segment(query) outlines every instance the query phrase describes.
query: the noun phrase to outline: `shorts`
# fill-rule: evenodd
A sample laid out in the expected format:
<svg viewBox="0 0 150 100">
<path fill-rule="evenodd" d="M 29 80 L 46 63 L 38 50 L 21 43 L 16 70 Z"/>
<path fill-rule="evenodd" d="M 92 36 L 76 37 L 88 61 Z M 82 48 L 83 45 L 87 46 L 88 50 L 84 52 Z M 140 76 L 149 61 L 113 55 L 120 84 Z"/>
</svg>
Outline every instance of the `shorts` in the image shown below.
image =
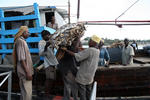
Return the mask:
<svg viewBox="0 0 150 100">
<path fill-rule="evenodd" d="M 46 68 L 45 71 L 46 75 L 46 79 L 50 79 L 55 80 L 56 78 L 56 71 L 55 67 L 50 66 Z"/>
</svg>

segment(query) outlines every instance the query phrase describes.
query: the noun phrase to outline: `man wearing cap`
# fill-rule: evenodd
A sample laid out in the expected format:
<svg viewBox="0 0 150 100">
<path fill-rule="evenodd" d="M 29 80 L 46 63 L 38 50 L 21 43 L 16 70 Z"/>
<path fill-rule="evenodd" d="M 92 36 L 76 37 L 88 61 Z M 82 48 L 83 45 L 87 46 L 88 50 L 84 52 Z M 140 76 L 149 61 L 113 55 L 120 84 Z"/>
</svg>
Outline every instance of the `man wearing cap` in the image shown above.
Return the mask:
<svg viewBox="0 0 150 100">
<path fill-rule="evenodd" d="M 126 39 L 124 39 L 124 45 L 122 51 L 122 64 L 126 66 L 126 65 L 133 64 L 133 60 L 134 52 L 133 47 L 129 45 L 129 41 L 126 37 Z"/>
<path fill-rule="evenodd" d="M 99 42 L 100 42 L 100 38 L 95 35 L 94 35 L 90 38 L 89 43 L 89 48 L 86 49 L 80 52 L 76 53 L 74 53 L 64 48 L 62 48 L 62 49 L 70 54 L 70 55 L 75 56 L 76 60 L 81 62 L 80 65 L 80 66 L 75 79 L 78 85 L 79 94 L 80 96 L 80 100 L 90 100 L 91 91 L 92 89 L 92 85 L 96 70 L 98 66 L 99 57 L 99 53 L 100 53 L 98 49 L 97 50 L 98 46 Z"/>
<path fill-rule="evenodd" d="M 104 43 L 104 39 L 103 41 L 102 38 L 98 46 L 100 50 L 99 61 L 98 66 L 103 66 L 108 67 L 109 65 L 110 57 L 108 52 L 106 48 L 103 47 Z"/>
<path fill-rule="evenodd" d="M 32 81 L 33 69 L 32 65 L 33 67 L 31 56 L 29 50 L 29 49 L 25 40 L 26 39 L 29 37 L 29 33 L 28 28 L 27 26 L 21 26 L 18 32 L 15 36 L 14 41 L 14 48 L 13 52 L 14 62 L 15 67 L 16 65 L 17 70 L 17 74 L 19 78 L 19 83 L 21 91 L 21 95 L 20 100 L 31 100 L 32 98 Z"/>
</svg>

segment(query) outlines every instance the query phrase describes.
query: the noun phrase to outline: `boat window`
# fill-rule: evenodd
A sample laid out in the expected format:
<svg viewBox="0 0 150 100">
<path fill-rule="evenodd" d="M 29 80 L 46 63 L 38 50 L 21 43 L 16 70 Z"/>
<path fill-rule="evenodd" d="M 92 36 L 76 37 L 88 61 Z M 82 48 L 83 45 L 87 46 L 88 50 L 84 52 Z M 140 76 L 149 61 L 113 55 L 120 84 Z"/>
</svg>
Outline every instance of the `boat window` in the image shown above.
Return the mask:
<svg viewBox="0 0 150 100">
<path fill-rule="evenodd" d="M 46 27 L 48 23 L 52 21 L 52 16 L 54 16 L 54 12 L 47 12 L 45 13 L 46 23 Z"/>
</svg>

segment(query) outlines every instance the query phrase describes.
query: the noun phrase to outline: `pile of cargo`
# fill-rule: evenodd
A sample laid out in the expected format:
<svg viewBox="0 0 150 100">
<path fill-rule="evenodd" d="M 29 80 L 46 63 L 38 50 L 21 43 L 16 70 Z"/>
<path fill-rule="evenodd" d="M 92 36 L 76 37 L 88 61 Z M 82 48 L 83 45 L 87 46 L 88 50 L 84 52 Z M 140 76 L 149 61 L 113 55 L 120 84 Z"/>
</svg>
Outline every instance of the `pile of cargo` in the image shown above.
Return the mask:
<svg viewBox="0 0 150 100">
<path fill-rule="evenodd" d="M 62 47 L 70 46 L 74 40 L 76 38 L 81 37 L 83 36 L 86 29 L 85 28 L 84 24 L 80 23 L 74 23 L 70 24 L 67 24 L 59 28 L 53 35 L 54 40 L 55 40 L 54 44 L 53 44 L 56 49 L 57 49 L 57 53 L 56 56 L 58 60 L 62 58 L 64 54 L 64 51 L 60 50 L 59 47 L 60 47 L 64 46 Z"/>
<path fill-rule="evenodd" d="M 84 34 L 85 29 L 86 31 L 84 24 L 80 23 L 74 23 L 70 24 L 67 24 L 59 28 L 53 35 L 54 41 L 55 39 L 55 44 L 54 44 L 57 49 L 60 47 L 58 46 L 63 46 L 61 45 L 66 46 L 67 46 L 71 45 L 73 40 L 78 37 L 82 37 Z"/>
</svg>

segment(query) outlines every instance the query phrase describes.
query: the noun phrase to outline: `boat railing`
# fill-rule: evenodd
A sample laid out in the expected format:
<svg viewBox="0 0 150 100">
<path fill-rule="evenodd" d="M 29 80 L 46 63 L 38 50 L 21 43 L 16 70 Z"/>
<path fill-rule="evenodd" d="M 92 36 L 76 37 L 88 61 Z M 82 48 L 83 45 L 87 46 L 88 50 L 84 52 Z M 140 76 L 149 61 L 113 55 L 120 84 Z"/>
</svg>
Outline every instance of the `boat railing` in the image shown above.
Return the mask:
<svg viewBox="0 0 150 100">
<path fill-rule="evenodd" d="M 90 100 L 96 100 L 96 96 L 97 88 L 97 82 L 94 82 L 94 83 L 91 95 Z"/>
<path fill-rule="evenodd" d="M 0 72 L 0 77 L 3 76 L 7 75 L 0 83 L 0 88 L 4 83 L 8 78 L 8 93 L 7 100 L 11 100 L 11 94 L 12 80 L 12 71 L 7 72 L 1 73 Z"/>
</svg>

